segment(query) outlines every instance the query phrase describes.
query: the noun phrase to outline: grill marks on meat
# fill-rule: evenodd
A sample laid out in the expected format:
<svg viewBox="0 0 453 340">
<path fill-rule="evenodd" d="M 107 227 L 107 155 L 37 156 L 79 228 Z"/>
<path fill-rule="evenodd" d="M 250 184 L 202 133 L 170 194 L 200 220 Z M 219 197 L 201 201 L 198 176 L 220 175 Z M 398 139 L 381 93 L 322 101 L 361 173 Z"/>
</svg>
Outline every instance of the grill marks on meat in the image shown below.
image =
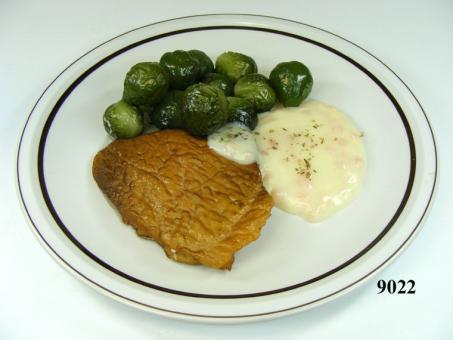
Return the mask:
<svg viewBox="0 0 453 340">
<path fill-rule="evenodd" d="M 180 130 L 164 130 L 132 139 L 115 141 L 97 154 L 93 163 L 93 175 L 99 187 L 118 209 L 124 222 L 134 227 L 138 235 L 152 239 L 162 246 L 168 257 L 176 261 L 189 264 L 201 264 L 218 269 L 231 269 L 234 258 L 234 253 L 259 237 L 261 229 L 270 215 L 272 200 L 263 187 L 257 164 L 241 165 L 226 159 L 210 150 L 205 140 L 195 138 Z"/>
</svg>

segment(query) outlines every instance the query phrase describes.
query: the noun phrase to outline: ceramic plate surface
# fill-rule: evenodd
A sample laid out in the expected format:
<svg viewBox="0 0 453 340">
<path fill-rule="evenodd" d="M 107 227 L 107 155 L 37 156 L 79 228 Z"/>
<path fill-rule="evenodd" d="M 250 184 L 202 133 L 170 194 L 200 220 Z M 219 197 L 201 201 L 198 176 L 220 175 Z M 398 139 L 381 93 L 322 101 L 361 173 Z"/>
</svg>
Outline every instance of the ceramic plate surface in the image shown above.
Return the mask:
<svg viewBox="0 0 453 340">
<path fill-rule="evenodd" d="M 18 153 L 18 182 L 20 197 L 33 230 L 47 249 L 62 265 L 91 286 L 108 295 L 126 303 L 155 313 L 184 319 L 226 322 L 236 322 L 276 317 L 313 307 L 335 298 L 356 287 L 395 258 L 414 237 L 429 209 L 436 183 L 437 164 L 435 142 L 427 118 L 415 97 L 398 76 L 376 58 L 358 46 L 336 35 L 308 25 L 275 18 L 243 15 L 206 15 L 165 21 L 136 29 L 109 40 L 83 55 L 62 72 L 43 93 L 30 114 L 23 132 Z M 315 82 L 310 98 L 328 103 L 347 113 L 364 133 L 368 164 L 363 190 L 352 204 L 325 222 L 312 224 L 275 208 L 259 239 L 236 254 L 232 272 L 174 263 L 154 242 L 138 238 L 132 228 L 124 225 L 118 214 L 99 190 L 91 175 L 93 155 L 110 142 L 101 123 L 105 107 L 121 98 L 123 77 L 131 66 L 141 61 L 158 61 L 163 53 L 178 49 L 201 49 L 213 59 L 226 50 L 238 51 L 254 57 L 261 73 L 267 75 L 276 64 L 283 61 L 300 60 L 311 69 Z"/>
</svg>

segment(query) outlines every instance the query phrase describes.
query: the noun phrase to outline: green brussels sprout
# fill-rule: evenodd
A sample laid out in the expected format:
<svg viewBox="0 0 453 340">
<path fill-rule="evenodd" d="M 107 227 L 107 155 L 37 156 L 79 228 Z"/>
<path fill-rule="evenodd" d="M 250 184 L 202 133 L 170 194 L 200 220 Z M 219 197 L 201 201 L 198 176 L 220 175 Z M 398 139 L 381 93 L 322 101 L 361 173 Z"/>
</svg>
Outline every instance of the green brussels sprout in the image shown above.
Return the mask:
<svg viewBox="0 0 453 340">
<path fill-rule="evenodd" d="M 184 126 L 182 114 L 182 99 L 184 92 L 176 90 L 168 92 L 161 103 L 150 114 L 150 118 L 152 122 L 157 128 L 162 129 L 176 129 L 183 128 Z"/>
<path fill-rule="evenodd" d="M 204 136 L 208 135 L 224 125 L 228 118 L 227 105 L 227 101 L 225 96 L 222 91 L 215 87 L 203 83 L 200 83 L 189 86 L 185 91 L 182 99 L 183 113 L 183 117 L 185 125 L 185 129 L 193 135 Z"/>
<path fill-rule="evenodd" d="M 308 68 L 303 64 L 297 61 L 279 63 L 271 72 L 270 77 L 270 82 L 275 91 L 280 102 L 286 107 L 294 107 L 299 105 L 308 96 L 312 89 L 313 83 L 313 78 Z"/>
<path fill-rule="evenodd" d="M 232 96 L 233 94 L 234 89 L 234 85 L 228 77 L 222 74 L 214 73 L 207 73 L 202 82 L 215 87 L 216 87 L 223 91 L 226 96 Z"/>
<path fill-rule="evenodd" d="M 214 65 L 211 59 L 203 52 L 199 50 L 189 50 L 188 53 L 193 59 L 197 60 L 199 67 L 198 79 L 202 79 L 206 74 L 214 72 Z"/>
<path fill-rule="evenodd" d="M 177 51 L 164 53 L 160 60 L 160 64 L 170 75 L 170 85 L 173 89 L 184 90 L 188 86 L 196 82 L 199 72 L 199 65 L 198 61 L 191 56 L 188 52 L 181 50 L 175 50 Z"/>
<path fill-rule="evenodd" d="M 168 92 L 170 78 L 167 72 L 156 62 L 143 62 L 135 65 L 130 69 L 126 75 L 124 82 L 123 100 L 132 105 L 137 106 L 145 105 L 146 106 L 151 106 L 157 104 L 164 96 Z"/>
<path fill-rule="evenodd" d="M 244 98 L 251 102 L 254 106 L 256 112 L 258 113 L 270 110 L 273 107 L 277 100 L 276 95 L 273 89 L 268 82 L 266 77 L 260 74 L 250 74 L 243 77 L 237 82 L 234 88 L 234 93 L 236 97 Z"/>
<path fill-rule="evenodd" d="M 224 52 L 217 58 L 215 66 L 215 72 L 228 76 L 233 83 L 235 83 L 242 77 L 248 74 L 255 73 L 258 71 L 257 66 L 254 60 L 250 57 L 240 53 L 234 52 Z"/>
<path fill-rule="evenodd" d="M 254 109 L 254 105 L 245 99 L 237 97 L 227 97 L 228 107 L 228 122 L 237 122 L 241 123 L 246 126 L 251 130 L 255 129 L 257 125 L 258 121 L 258 116 Z"/>
<path fill-rule="evenodd" d="M 104 113 L 103 120 L 104 127 L 107 133 L 114 138 L 131 138 L 141 134 L 144 126 L 143 117 L 138 109 L 123 100 L 121 100 L 109 106 Z"/>
</svg>

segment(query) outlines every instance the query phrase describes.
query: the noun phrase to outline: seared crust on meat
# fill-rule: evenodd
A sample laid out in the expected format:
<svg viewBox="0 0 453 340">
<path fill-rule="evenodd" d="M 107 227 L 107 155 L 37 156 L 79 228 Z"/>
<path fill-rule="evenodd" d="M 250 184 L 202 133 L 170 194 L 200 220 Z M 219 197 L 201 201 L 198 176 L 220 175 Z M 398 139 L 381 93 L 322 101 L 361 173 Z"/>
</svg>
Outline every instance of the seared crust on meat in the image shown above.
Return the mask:
<svg viewBox="0 0 453 340">
<path fill-rule="evenodd" d="M 93 175 L 99 187 L 118 209 L 124 222 L 134 227 L 139 236 L 150 238 L 160 244 L 169 258 L 179 262 L 191 264 L 201 264 L 218 269 L 230 269 L 234 260 L 234 253 L 259 237 L 261 230 L 270 214 L 273 202 L 263 187 L 257 164 L 241 165 L 226 159 L 209 149 L 206 140 L 193 137 L 180 130 L 164 130 L 131 139 L 114 141 L 96 155 L 93 164 Z"/>
</svg>

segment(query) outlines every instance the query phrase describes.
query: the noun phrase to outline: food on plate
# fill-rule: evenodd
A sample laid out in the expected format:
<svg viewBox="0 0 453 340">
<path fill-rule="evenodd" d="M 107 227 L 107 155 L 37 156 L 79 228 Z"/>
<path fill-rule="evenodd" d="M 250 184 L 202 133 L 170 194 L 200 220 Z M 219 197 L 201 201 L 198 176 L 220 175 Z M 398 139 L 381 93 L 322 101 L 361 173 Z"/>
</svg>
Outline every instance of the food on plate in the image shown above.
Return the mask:
<svg viewBox="0 0 453 340">
<path fill-rule="evenodd" d="M 286 107 L 294 107 L 299 106 L 304 99 L 306 99 L 311 91 L 313 84 L 313 78 L 308 68 L 302 63 L 298 61 L 292 61 L 288 62 L 283 62 L 278 64 L 270 73 L 270 82 L 277 95 L 279 101 Z"/>
<path fill-rule="evenodd" d="M 156 62 L 143 62 L 135 65 L 130 69 L 126 75 L 124 82 L 123 100 L 131 105 L 138 106 L 142 105 L 147 106 L 152 106 L 161 101 L 167 92 L 170 82 L 169 74 Z"/>
<path fill-rule="evenodd" d="M 188 86 L 195 83 L 198 78 L 199 74 L 199 64 L 198 60 L 194 58 L 186 51 L 181 50 L 177 50 L 172 52 L 167 52 L 161 56 L 159 64 L 169 73 L 170 77 L 170 84 L 171 88 L 180 90 L 184 90 Z"/>
<path fill-rule="evenodd" d="M 366 158 L 362 135 L 346 115 L 333 107 L 316 101 L 309 101 L 299 107 L 279 109 L 261 115 L 257 127 L 254 131 L 258 148 L 258 162 L 262 176 L 263 183 L 268 193 L 272 195 L 276 206 L 290 213 L 298 215 L 311 222 L 318 222 L 327 218 L 352 201 L 361 188 L 366 168 Z"/>
<path fill-rule="evenodd" d="M 241 53 L 229 51 L 223 53 L 217 57 L 215 65 L 215 69 L 216 73 L 219 73 L 227 76 L 234 84 L 242 77 L 248 74 L 255 73 L 258 71 L 257 65 L 255 61 L 250 57 Z"/>
<path fill-rule="evenodd" d="M 122 100 L 120 100 L 107 108 L 103 116 L 103 121 L 104 127 L 107 133 L 114 138 L 131 138 L 137 136 L 142 133 L 144 125 L 143 118 L 139 110 L 135 107 Z"/>
<path fill-rule="evenodd" d="M 222 74 L 216 73 L 207 73 L 202 82 L 215 87 L 216 87 L 223 91 L 226 96 L 231 96 L 233 95 L 234 83 L 226 76 Z"/>
<path fill-rule="evenodd" d="M 219 55 L 214 66 L 208 55 L 198 50 L 176 50 L 162 55 L 160 63 L 148 62 L 135 64 L 125 76 L 123 99 L 108 107 L 104 116 L 105 129 L 113 138 L 124 139 L 115 141 L 96 155 L 93 166 L 93 174 L 100 188 L 118 209 L 125 223 L 132 225 L 140 236 L 152 238 L 163 247 L 167 256 L 179 262 L 204 265 L 215 268 L 231 269 L 234 253 L 257 238 L 270 213 L 273 204 L 285 211 L 302 217 L 311 222 L 322 221 L 350 203 L 360 190 L 366 167 L 366 157 L 361 134 L 346 115 L 333 107 L 316 101 L 305 101 L 313 87 L 313 78 L 309 69 L 299 61 L 281 62 L 274 67 L 269 78 L 258 73 L 257 65 L 251 57 L 237 52 L 226 52 Z M 144 135 L 131 139 L 125 139 L 142 134 L 144 117 L 148 118 L 158 130 L 146 128 Z"/>
<path fill-rule="evenodd" d="M 252 103 L 257 113 L 264 112 L 269 110 L 275 105 L 277 98 L 274 90 L 269 83 L 267 79 L 264 75 L 253 73 L 244 76 L 238 80 L 234 87 L 234 96 L 239 97 L 246 99 Z"/>
<path fill-rule="evenodd" d="M 155 128 L 162 129 L 182 129 L 196 136 L 208 136 L 228 122 L 239 122 L 251 129 L 255 128 L 259 113 L 269 111 L 277 102 L 277 94 L 284 106 L 293 106 L 304 100 L 311 90 L 313 77 L 307 67 L 298 61 L 279 63 L 272 72 L 272 83 L 263 75 L 256 73 L 258 68 L 252 57 L 236 52 L 225 52 L 217 57 L 215 67 L 207 54 L 199 50 L 177 50 L 162 54 L 159 62 L 142 62 L 133 66 L 126 75 L 124 82 L 123 101 L 139 110 L 146 125 L 142 132 L 147 133 Z M 129 135 L 110 134 L 114 138 L 129 138 Z M 183 95 L 176 91 L 184 91 Z"/>
<path fill-rule="evenodd" d="M 255 140 L 255 136 L 249 128 L 238 122 L 235 122 L 227 124 L 208 136 L 208 146 L 217 153 L 226 158 L 241 164 L 251 164 L 256 162 L 258 152 Z"/>
<path fill-rule="evenodd" d="M 203 83 L 197 83 L 187 88 L 184 93 L 182 99 L 183 117 L 186 130 L 192 134 L 198 136 L 204 136 L 208 135 L 224 125 L 228 118 L 227 105 L 227 101 L 223 92 L 217 88 Z"/>
<path fill-rule="evenodd" d="M 184 126 L 182 111 L 182 100 L 184 93 L 184 91 L 174 90 L 168 92 L 159 105 L 154 109 L 150 111 L 150 118 L 153 124 L 159 129 L 176 129 L 183 128 Z"/>
<path fill-rule="evenodd" d="M 272 203 L 272 199 L 262 186 L 261 177 L 256 164 L 241 165 L 226 159 L 210 150 L 205 139 L 193 137 L 181 130 L 163 130 L 131 139 L 114 141 L 96 155 L 93 164 L 93 175 L 99 187 L 117 208 L 124 222 L 134 227 L 139 236 L 153 239 L 163 248 L 168 257 L 176 261 L 189 264 L 202 264 L 213 268 L 230 269 L 234 259 L 234 253 L 259 237 L 260 231 L 270 214 Z"/>
<path fill-rule="evenodd" d="M 191 57 L 195 59 L 198 63 L 199 68 L 198 79 L 202 79 L 206 75 L 209 73 L 214 72 L 214 65 L 211 59 L 203 51 L 197 50 L 189 50 L 188 53 Z"/>
<path fill-rule="evenodd" d="M 245 99 L 237 97 L 227 97 L 228 107 L 228 122 L 238 122 L 246 126 L 251 130 L 255 128 L 258 122 L 258 116 L 256 112 L 252 103 Z"/>
</svg>

